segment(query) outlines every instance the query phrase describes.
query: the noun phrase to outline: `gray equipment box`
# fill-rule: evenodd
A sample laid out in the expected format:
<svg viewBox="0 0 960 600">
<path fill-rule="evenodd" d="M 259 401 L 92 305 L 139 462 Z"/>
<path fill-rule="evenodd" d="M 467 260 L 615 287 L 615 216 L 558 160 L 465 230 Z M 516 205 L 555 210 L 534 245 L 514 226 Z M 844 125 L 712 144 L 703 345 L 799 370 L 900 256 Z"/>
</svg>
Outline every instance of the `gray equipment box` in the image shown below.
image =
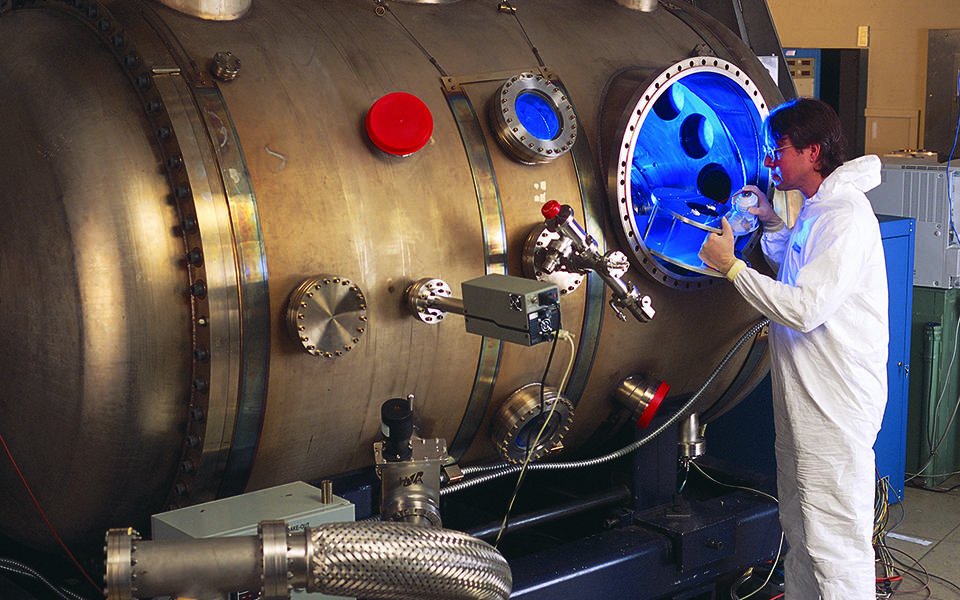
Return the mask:
<svg viewBox="0 0 960 600">
<path fill-rule="evenodd" d="M 495 274 L 491 274 L 461 283 L 466 328 L 467 332 L 528 346 L 552 339 L 552 335 L 559 329 L 560 318 L 558 301 L 559 293 L 556 285 L 529 279 Z"/>
<path fill-rule="evenodd" d="M 294 530 L 317 526 L 325 523 L 355 521 L 354 505 L 345 499 L 334 496 L 329 504 L 322 503 L 321 490 L 303 482 L 294 482 L 288 484 L 153 515 L 151 519 L 152 540 L 165 540 L 227 536 L 257 535 L 258 524 L 265 520 L 285 520 L 289 529 Z M 295 600 L 343 600 L 340 596 L 335 597 L 317 593 L 309 594 L 303 591 L 294 591 L 290 596 Z M 240 592 L 239 599 L 250 600 L 260 597 L 257 592 Z"/>
<path fill-rule="evenodd" d="M 955 227 L 960 228 L 960 209 L 960 168 L 938 164 L 928 159 L 883 157 L 881 185 L 867 193 L 876 214 L 916 218 L 915 256 L 913 285 L 946 289 L 960 287 L 960 243 L 950 225 L 951 201 Z M 951 187 L 948 197 L 948 180 Z"/>
</svg>

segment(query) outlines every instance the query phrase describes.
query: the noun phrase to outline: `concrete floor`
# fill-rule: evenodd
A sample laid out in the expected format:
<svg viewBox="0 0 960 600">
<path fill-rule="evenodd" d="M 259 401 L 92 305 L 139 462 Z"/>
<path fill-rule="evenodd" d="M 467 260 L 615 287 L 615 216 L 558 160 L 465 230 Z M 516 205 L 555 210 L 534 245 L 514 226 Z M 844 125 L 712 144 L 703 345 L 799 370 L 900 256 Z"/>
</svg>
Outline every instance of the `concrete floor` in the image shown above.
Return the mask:
<svg viewBox="0 0 960 600">
<path fill-rule="evenodd" d="M 890 524 L 888 528 L 887 545 L 901 552 L 892 551 L 894 556 L 905 563 L 914 564 L 908 556 L 918 560 L 926 571 L 960 585 L 960 488 L 944 494 L 907 486 L 902 503 L 890 505 Z M 920 580 L 905 576 L 892 599 L 918 600 L 928 598 L 935 600 L 960 600 L 960 590 L 932 577 L 928 578 L 921 572 L 914 572 Z M 960 482 L 960 476 L 955 476 L 937 487 L 944 490 Z"/>
</svg>

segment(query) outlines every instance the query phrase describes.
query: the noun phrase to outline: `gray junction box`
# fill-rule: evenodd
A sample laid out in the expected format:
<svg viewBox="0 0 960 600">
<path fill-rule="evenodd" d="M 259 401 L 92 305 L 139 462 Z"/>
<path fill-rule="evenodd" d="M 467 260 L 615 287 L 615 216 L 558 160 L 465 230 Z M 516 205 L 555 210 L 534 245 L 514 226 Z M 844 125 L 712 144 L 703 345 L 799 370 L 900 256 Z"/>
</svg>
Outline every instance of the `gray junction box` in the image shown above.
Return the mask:
<svg viewBox="0 0 960 600">
<path fill-rule="evenodd" d="M 960 230 L 960 212 L 957 205 L 960 200 L 960 168 L 938 164 L 929 159 L 884 157 L 883 161 L 881 185 L 867 193 L 875 213 L 894 216 L 909 217 L 916 219 L 914 274 L 913 285 L 946 289 L 960 287 L 960 243 L 950 225 L 951 208 L 955 225 Z"/>
<path fill-rule="evenodd" d="M 285 520 L 289 529 L 296 530 L 334 522 L 351 522 L 355 520 L 354 504 L 335 495 L 327 505 L 322 502 L 321 490 L 302 481 L 283 485 L 157 514 L 151 517 L 151 534 L 153 540 L 173 540 L 177 539 L 257 535 L 259 522 L 266 520 Z M 318 593 L 308 593 L 301 590 L 292 592 L 291 598 L 295 600 L 344 600 L 341 596 L 330 596 Z M 253 600 L 260 597 L 258 591 L 240 592 L 239 600 Z"/>
<path fill-rule="evenodd" d="M 467 332 L 528 346 L 552 339 L 552 335 L 559 329 L 560 319 L 558 300 L 559 294 L 557 285 L 524 278 L 492 274 L 461 283 L 465 324 Z"/>
</svg>

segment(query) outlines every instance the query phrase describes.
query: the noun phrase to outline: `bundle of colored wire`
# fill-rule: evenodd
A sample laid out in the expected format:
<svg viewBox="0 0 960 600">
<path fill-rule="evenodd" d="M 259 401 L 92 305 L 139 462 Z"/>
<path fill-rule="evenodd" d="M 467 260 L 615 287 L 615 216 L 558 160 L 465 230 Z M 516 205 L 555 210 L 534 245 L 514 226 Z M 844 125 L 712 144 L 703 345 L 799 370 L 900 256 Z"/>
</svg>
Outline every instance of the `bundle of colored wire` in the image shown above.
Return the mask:
<svg viewBox="0 0 960 600">
<path fill-rule="evenodd" d="M 916 558 L 903 551 L 888 545 L 885 536 L 903 522 L 903 517 L 894 526 L 890 527 L 888 494 L 890 489 L 888 478 L 878 478 L 875 501 L 875 518 L 873 542 L 878 570 L 882 575 L 876 578 L 877 598 L 888 598 L 926 592 L 925 598 L 933 598 L 933 591 L 930 587 L 931 580 L 935 579 L 960 591 L 960 586 L 949 580 L 928 572 Z M 905 578 L 915 581 L 919 587 L 912 589 L 900 589 Z M 901 555 L 910 560 L 908 564 L 895 555 Z M 903 512 L 903 498 L 900 503 Z"/>
<path fill-rule="evenodd" d="M 872 542 L 874 547 L 876 559 L 884 576 L 877 578 L 877 595 L 887 592 L 894 577 L 891 570 L 893 562 L 886 545 L 885 540 L 888 525 L 889 511 L 889 479 L 885 477 L 878 477 L 876 485 L 875 500 L 874 525 Z M 898 586 L 902 578 L 896 580 Z"/>
</svg>

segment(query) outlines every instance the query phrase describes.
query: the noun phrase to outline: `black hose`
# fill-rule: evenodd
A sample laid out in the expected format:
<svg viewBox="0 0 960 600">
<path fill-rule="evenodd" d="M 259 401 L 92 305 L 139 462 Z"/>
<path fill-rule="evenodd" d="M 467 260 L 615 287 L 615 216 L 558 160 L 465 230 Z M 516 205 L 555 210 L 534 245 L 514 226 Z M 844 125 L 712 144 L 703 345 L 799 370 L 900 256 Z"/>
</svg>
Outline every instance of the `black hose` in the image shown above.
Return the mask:
<svg viewBox="0 0 960 600">
<path fill-rule="evenodd" d="M 86 600 L 85 598 L 69 590 L 60 587 L 51 582 L 38 572 L 30 567 L 14 560 L 4 558 L 0 558 L 0 569 L 11 573 L 24 576 L 29 577 L 43 584 L 51 590 L 63 600 Z"/>
</svg>

